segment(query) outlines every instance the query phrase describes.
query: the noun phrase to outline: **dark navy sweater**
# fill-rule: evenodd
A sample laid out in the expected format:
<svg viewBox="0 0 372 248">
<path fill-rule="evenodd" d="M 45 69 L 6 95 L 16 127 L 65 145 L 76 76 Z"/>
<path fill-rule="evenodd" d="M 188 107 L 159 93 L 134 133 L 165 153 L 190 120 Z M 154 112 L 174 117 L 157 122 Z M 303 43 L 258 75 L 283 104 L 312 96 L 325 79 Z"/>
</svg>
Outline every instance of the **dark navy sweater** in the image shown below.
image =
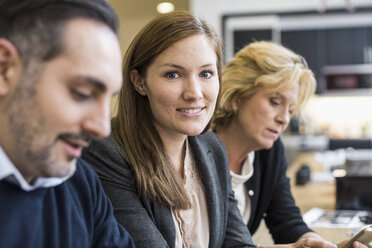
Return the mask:
<svg viewBox="0 0 372 248">
<path fill-rule="evenodd" d="M 132 239 L 123 227 L 119 225 L 113 215 L 113 211 L 112 206 L 104 192 L 97 177 L 88 164 L 80 159 L 77 164 L 77 168 L 75 173 L 69 180 L 58 186 L 50 188 L 42 188 L 29 192 L 24 191 L 19 187 L 4 180 L 0 180 L 0 248 L 6 248 L 10 247 L 19 248 L 37 248 L 41 247 L 50 248 L 62 248 L 107 247 L 134 247 Z"/>
</svg>

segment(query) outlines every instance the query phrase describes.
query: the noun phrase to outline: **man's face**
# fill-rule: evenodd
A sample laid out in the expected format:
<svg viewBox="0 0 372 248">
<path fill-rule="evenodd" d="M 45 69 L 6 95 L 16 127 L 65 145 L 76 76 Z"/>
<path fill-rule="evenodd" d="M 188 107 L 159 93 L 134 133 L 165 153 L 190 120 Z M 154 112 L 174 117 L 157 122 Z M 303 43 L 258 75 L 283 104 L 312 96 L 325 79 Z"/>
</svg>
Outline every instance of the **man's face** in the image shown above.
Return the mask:
<svg viewBox="0 0 372 248">
<path fill-rule="evenodd" d="M 0 144 L 12 161 L 21 172 L 27 181 L 31 182 L 35 177 L 64 177 L 74 168 L 76 158 L 80 157 L 82 148 L 87 146 L 91 138 L 108 136 L 110 132 L 110 102 L 112 95 L 119 91 L 122 83 L 121 62 L 121 55 L 117 37 L 107 26 L 89 19 L 75 19 L 68 22 L 63 37 L 63 51 L 60 55 L 46 63 L 38 69 L 30 69 L 23 73 L 22 79 L 18 82 L 14 91 L 6 103 L 1 102 L 0 132 Z M 5 110 L 2 106 L 8 106 Z"/>
</svg>

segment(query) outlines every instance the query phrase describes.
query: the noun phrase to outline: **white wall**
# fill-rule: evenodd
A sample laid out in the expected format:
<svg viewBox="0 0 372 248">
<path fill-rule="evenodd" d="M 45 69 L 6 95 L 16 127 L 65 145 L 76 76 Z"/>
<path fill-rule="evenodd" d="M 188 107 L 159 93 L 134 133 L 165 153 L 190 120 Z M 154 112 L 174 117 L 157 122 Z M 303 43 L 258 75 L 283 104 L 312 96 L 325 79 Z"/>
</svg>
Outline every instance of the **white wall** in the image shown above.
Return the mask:
<svg viewBox="0 0 372 248">
<path fill-rule="evenodd" d="M 221 34 L 221 19 L 224 14 L 243 13 L 268 12 L 277 11 L 282 12 L 305 10 L 321 10 L 325 8 L 343 8 L 351 5 L 355 7 L 363 7 L 372 6 L 372 0 L 190 0 L 190 11 L 197 16 L 203 17 Z"/>
</svg>

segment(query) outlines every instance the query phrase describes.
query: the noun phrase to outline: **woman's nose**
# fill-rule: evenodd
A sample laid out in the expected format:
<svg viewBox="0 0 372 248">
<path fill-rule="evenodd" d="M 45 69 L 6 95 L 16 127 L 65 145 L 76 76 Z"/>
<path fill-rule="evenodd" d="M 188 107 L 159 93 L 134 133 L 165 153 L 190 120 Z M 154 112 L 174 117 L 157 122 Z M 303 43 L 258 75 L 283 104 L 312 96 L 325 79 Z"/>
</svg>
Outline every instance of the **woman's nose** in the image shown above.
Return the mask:
<svg viewBox="0 0 372 248">
<path fill-rule="evenodd" d="M 202 90 L 201 83 L 198 79 L 194 77 L 189 77 L 191 78 L 187 79 L 187 82 L 185 82 L 183 95 L 185 100 L 198 100 L 202 98 L 203 96 Z"/>
<path fill-rule="evenodd" d="M 290 119 L 290 114 L 289 110 L 285 109 L 285 110 L 279 113 L 278 114 L 276 118 L 276 121 L 280 123 L 282 125 L 286 127 L 289 123 Z"/>
</svg>

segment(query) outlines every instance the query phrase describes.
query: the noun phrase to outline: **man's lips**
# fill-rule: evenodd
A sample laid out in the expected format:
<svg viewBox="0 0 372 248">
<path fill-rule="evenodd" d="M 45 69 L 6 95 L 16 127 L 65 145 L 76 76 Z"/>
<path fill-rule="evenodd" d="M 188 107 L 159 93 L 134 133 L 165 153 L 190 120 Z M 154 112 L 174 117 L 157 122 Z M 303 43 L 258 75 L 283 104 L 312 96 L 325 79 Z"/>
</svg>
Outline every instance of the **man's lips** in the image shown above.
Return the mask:
<svg viewBox="0 0 372 248">
<path fill-rule="evenodd" d="M 62 138 L 63 141 L 74 147 L 79 148 L 77 147 L 85 148 L 89 146 L 89 142 L 86 141 L 81 139 L 69 138 Z"/>
<path fill-rule="evenodd" d="M 87 141 L 80 139 L 73 138 L 69 138 L 63 137 L 65 138 L 61 138 L 62 143 L 63 142 L 67 155 L 71 157 L 77 158 L 81 157 L 82 152 L 82 148 L 88 147 L 89 143 Z"/>
</svg>

